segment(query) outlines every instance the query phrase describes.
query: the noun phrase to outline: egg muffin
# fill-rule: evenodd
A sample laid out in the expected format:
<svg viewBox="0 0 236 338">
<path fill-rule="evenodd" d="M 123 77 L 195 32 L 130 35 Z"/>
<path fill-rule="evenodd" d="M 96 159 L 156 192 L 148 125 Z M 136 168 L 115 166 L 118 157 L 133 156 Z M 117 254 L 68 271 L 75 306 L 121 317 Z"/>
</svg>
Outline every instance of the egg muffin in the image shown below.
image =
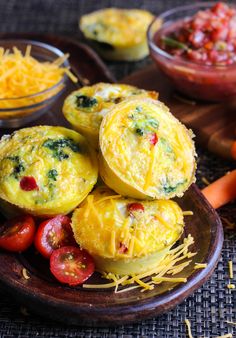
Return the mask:
<svg viewBox="0 0 236 338">
<path fill-rule="evenodd" d="M 87 197 L 80 207 L 75 210 L 72 217 L 72 227 L 76 241 L 80 246 L 88 251 L 93 257 L 95 261 L 96 270 L 100 272 L 109 272 L 120 275 L 127 275 L 144 272 L 157 266 L 158 262 L 165 256 L 171 247 L 180 237 L 183 231 L 184 223 L 182 211 L 178 204 L 171 200 L 139 201 L 132 199 L 127 199 L 119 195 L 117 195 L 106 187 L 99 187 Z"/>
<path fill-rule="evenodd" d="M 105 183 L 119 194 L 139 199 L 167 199 L 177 196 L 181 197 L 195 179 L 195 148 L 192 138 L 193 134 L 170 113 L 168 108 L 164 104 L 159 101 L 145 98 L 128 99 L 115 106 L 104 118 L 101 125 L 99 137 L 100 147 L 100 173 Z"/>
<path fill-rule="evenodd" d="M 158 99 L 158 94 L 154 91 L 147 91 L 131 86 L 123 84 L 98 83 L 94 85 L 83 87 L 73 92 L 65 99 L 63 107 L 63 112 L 66 119 L 70 122 L 74 129 L 81 133 L 82 135 L 86 136 L 88 140 L 94 147 L 98 147 L 98 137 L 100 125 L 103 118 L 111 108 L 128 97 L 132 96 L 137 97 L 135 96 L 149 97 L 154 99 Z"/>
<path fill-rule="evenodd" d="M 154 17 L 151 13 L 145 10 L 137 9 L 129 9 L 108 8 L 100 10 L 88 14 L 81 17 L 79 25 L 81 30 L 85 36 L 93 45 L 95 49 L 99 52 L 102 57 L 109 60 L 113 60 L 136 61 L 142 59 L 148 55 L 148 48 L 146 35 L 147 29 Z"/>
<path fill-rule="evenodd" d="M 19 130 L 10 135 L 2 137 L 0 141 L 0 198 L 8 204 L 15 206 L 28 213 L 39 216 L 51 216 L 59 214 L 66 214 L 73 210 L 87 195 L 90 192 L 97 180 L 98 170 L 96 156 L 93 151 L 89 147 L 84 137 L 74 131 L 62 127 L 46 126 L 38 126 Z"/>
</svg>

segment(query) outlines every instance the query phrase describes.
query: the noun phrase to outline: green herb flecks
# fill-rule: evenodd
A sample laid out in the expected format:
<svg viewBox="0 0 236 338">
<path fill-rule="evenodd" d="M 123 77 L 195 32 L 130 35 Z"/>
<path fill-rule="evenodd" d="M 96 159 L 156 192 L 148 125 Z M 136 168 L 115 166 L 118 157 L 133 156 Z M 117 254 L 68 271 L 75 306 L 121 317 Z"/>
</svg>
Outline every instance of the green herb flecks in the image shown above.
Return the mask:
<svg viewBox="0 0 236 338">
<path fill-rule="evenodd" d="M 162 188 L 165 194 L 170 194 L 171 192 L 175 192 L 178 188 L 179 187 L 183 185 L 185 183 L 186 183 L 187 180 L 186 179 L 182 181 L 181 181 L 174 185 L 169 182 L 168 181 L 164 183 Z"/>
<path fill-rule="evenodd" d="M 135 132 L 140 136 L 143 136 L 144 134 L 144 129 L 140 128 L 136 128 Z"/>
<path fill-rule="evenodd" d="M 171 147 L 169 142 L 165 139 L 161 137 L 159 141 L 159 146 L 163 148 L 165 152 L 170 153 L 172 153 L 173 152 L 172 147 Z"/>
<path fill-rule="evenodd" d="M 48 192 L 47 197 L 40 197 L 36 199 L 34 203 L 36 204 L 34 205 L 42 205 L 51 201 L 55 198 L 56 187 L 54 183 L 50 182 L 45 186 L 44 185 L 44 190 L 47 190 Z"/>
<path fill-rule="evenodd" d="M 56 169 L 52 169 L 48 171 L 47 176 L 50 180 L 56 181 L 57 179 L 58 173 Z"/>
<path fill-rule="evenodd" d="M 134 114 L 130 114 L 129 116 L 128 114 L 128 118 L 132 120 L 134 120 L 134 116 L 135 118 Z"/>
<path fill-rule="evenodd" d="M 147 122 L 147 124 L 151 126 L 156 129 L 160 128 L 159 127 L 159 122 L 156 120 L 152 118 L 149 118 Z"/>
<path fill-rule="evenodd" d="M 157 131 L 159 127 L 159 122 L 152 118 L 148 118 L 145 116 L 138 119 L 136 120 L 134 124 L 134 128 L 137 135 L 142 136 L 145 134 L 152 133 Z"/>
<path fill-rule="evenodd" d="M 162 39 L 161 39 L 164 44 L 168 47 L 179 49 L 188 50 L 188 46 L 185 44 L 181 42 L 179 42 L 179 41 L 169 37 L 162 37 Z"/>
<path fill-rule="evenodd" d="M 52 169 L 47 172 L 48 182 L 45 184 L 43 188 L 44 192 L 47 191 L 47 196 L 46 194 L 43 196 L 39 196 L 35 201 L 35 205 L 42 205 L 51 201 L 55 198 L 56 194 L 56 186 L 55 181 L 57 181 L 57 179 L 58 173 L 56 169 Z"/>
<path fill-rule="evenodd" d="M 78 108 L 90 108 L 94 106 L 95 104 L 96 106 L 98 102 L 96 98 L 91 97 L 84 95 L 78 95 L 80 96 L 76 96 L 76 104 Z"/>
<path fill-rule="evenodd" d="M 137 106 L 135 109 L 136 112 L 142 112 L 143 110 L 144 109 L 140 106 Z"/>
<path fill-rule="evenodd" d="M 162 137 L 160 137 L 159 142 L 159 149 L 163 154 L 164 158 L 165 156 L 165 161 L 169 161 L 172 162 L 176 160 L 176 155 L 169 141 Z"/>
<path fill-rule="evenodd" d="M 7 159 L 12 161 L 13 163 L 14 161 L 14 168 L 11 174 L 15 179 L 18 179 L 20 175 L 25 169 L 25 167 L 19 156 L 8 156 Z"/>
<path fill-rule="evenodd" d="M 45 147 L 51 150 L 54 158 L 56 158 L 60 161 L 64 160 L 69 158 L 69 154 L 67 154 L 64 150 L 64 148 L 68 148 L 72 150 L 73 152 L 77 153 L 81 152 L 80 145 L 73 140 L 69 138 L 62 138 L 64 139 L 59 139 L 55 140 L 51 139 L 46 140 L 43 144 L 43 147 Z"/>
<path fill-rule="evenodd" d="M 98 22 L 90 24 L 89 24 L 85 27 L 87 31 L 95 36 L 100 35 L 98 34 L 102 34 L 100 33 L 105 31 L 103 30 L 107 30 L 109 27 L 102 22 Z"/>
<path fill-rule="evenodd" d="M 154 133 L 158 130 L 159 126 L 159 122 L 154 118 L 149 115 L 144 113 L 143 111 L 143 107 L 141 106 L 136 106 L 132 112 L 132 113 L 128 115 L 128 118 L 133 121 L 130 124 L 130 130 L 140 136 L 143 136 L 147 134 Z"/>
</svg>

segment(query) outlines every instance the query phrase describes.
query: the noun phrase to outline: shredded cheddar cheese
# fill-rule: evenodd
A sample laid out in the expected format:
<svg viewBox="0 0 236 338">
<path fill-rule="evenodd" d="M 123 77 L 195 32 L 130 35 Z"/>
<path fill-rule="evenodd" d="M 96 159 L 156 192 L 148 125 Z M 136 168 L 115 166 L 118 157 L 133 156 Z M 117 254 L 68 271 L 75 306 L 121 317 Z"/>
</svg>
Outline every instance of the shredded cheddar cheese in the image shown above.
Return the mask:
<svg viewBox="0 0 236 338">
<path fill-rule="evenodd" d="M 191 330 L 191 324 L 189 320 L 187 319 L 185 319 L 185 323 L 187 327 L 188 334 L 189 338 L 193 338 L 193 336 Z"/>
<path fill-rule="evenodd" d="M 22 271 L 22 276 L 25 277 L 23 278 L 27 280 L 31 278 L 30 277 L 27 270 L 25 269 L 27 268 L 23 268 Z"/>
<path fill-rule="evenodd" d="M 55 94 L 62 88 L 60 86 L 49 93 L 44 93 L 29 100 L 27 96 L 40 93 L 58 84 L 62 78 L 64 74 L 67 74 L 73 82 L 77 82 L 77 78 L 71 73 L 69 69 L 61 66 L 65 60 L 69 58 L 69 54 L 65 54 L 52 62 L 40 62 L 30 55 L 32 46 L 28 45 L 24 54 L 14 46 L 12 52 L 0 48 L 0 109 L 13 108 L 20 106 L 27 106 L 27 105 L 39 102 Z M 14 98 L 20 98 L 20 102 Z"/>
<path fill-rule="evenodd" d="M 154 166 L 156 150 L 157 149 L 156 147 L 152 147 L 151 153 L 150 155 L 149 164 L 147 172 L 145 179 L 144 185 L 143 189 L 146 190 L 147 190 L 150 184 L 152 177 L 153 170 Z"/>
<path fill-rule="evenodd" d="M 90 288 L 97 289 L 110 288 L 115 287 L 115 292 L 121 293 L 135 289 L 141 287 L 143 292 L 144 291 L 153 289 L 154 285 L 164 282 L 179 283 L 183 283 L 187 282 L 187 278 L 183 277 L 175 277 L 173 276 L 182 271 L 186 266 L 190 264 L 191 258 L 196 253 L 189 252 L 189 248 L 194 242 L 194 238 L 190 235 L 184 239 L 183 243 L 179 245 L 175 248 L 169 250 L 162 260 L 158 262 L 158 265 L 150 270 L 140 274 L 136 274 L 126 275 L 121 278 L 120 276 L 112 273 L 103 273 L 103 277 L 109 280 L 113 280 L 114 281 L 106 284 L 83 284 L 83 288 Z M 120 285 L 123 288 L 119 290 Z"/>
<path fill-rule="evenodd" d="M 207 267 L 207 264 L 205 263 L 195 263 L 194 269 L 203 269 Z"/>
<path fill-rule="evenodd" d="M 191 211 L 183 211 L 183 215 L 186 216 L 192 216 L 193 214 L 193 212 Z"/>
<path fill-rule="evenodd" d="M 227 324 L 228 322 L 228 324 L 236 326 L 236 322 L 230 321 L 226 321 Z"/>
<path fill-rule="evenodd" d="M 209 185 L 210 185 L 210 184 L 209 180 L 205 177 L 202 177 L 201 179 L 204 184 Z"/>
<path fill-rule="evenodd" d="M 230 279 L 233 279 L 233 264 L 231 259 L 228 263 L 229 267 L 229 275 Z"/>
<path fill-rule="evenodd" d="M 110 196 L 106 196 L 101 198 L 96 201 L 95 202 L 94 204 L 100 203 L 107 200 L 118 199 L 122 196 L 120 195 L 112 195 Z"/>
<path fill-rule="evenodd" d="M 230 284 L 227 285 L 227 288 L 230 289 L 235 289 L 235 285 L 230 283 Z"/>
</svg>

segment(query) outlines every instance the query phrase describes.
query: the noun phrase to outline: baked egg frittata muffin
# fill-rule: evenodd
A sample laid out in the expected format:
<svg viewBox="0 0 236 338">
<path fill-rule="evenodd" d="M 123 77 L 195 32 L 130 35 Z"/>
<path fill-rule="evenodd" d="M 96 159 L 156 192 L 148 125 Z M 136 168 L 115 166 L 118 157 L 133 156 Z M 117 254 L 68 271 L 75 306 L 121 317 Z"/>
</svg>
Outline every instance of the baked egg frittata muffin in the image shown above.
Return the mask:
<svg viewBox="0 0 236 338">
<path fill-rule="evenodd" d="M 138 98 L 123 101 L 114 107 L 104 118 L 101 125 L 99 137 L 100 147 L 100 174 L 106 184 L 112 189 L 123 196 L 127 196 L 139 199 L 167 199 L 177 196 L 181 197 L 195 179 L 195 150 L 191 132 L 172 115 L 167 107 L 159 101 L 145 98 Z"/>
<path fill-rule="evenodd" d="M 147 29 L 154 17 L 151 13 L 145 10 L 137 9 L 129 9 L 107 8 L 90 13 L 81 17 L 79 25 L 81 30 L 87 39 L 89 39 L 100 54 L 105 58 L 111 60 L 117 60 L 134 61 L 139 60 L 148 55 L 148 48 L 146 35 Z"/>
<path fill-rule="evenodd" d="M 0 198 L 30 214 L 41 216 L 50 216 L 60 214 L 66 214 L 73 210 L 87 195 L 90 192 L 97 180 L 98 170 L 96 156 L 93 151 L 89 147 L 85 138 L 76 132 L 62 127 L 46 126 L 38 126 L 36 127 L 26 128 L 16 131 L 11 135 L 3 136 L 0 142 Z"/>
<path fill-rule="evenodd" d="M 149 97 L 154 99 L 158 99 L 158 93 L 154 91 L 147 91 L 133 86 L 122 84 L 96 83 L 98 84 L 83 87 L 73 92 L 65 99 L 63 107 L 63 112 L 66 119 L 70 122 L 74 129 L 84 135 L 93 146 L 98 147 L 98 138 L 100 125 L 103 118 L 110 109 L 128 97 L 135 96 Z"/>
<path fill-rule="evenodd" d="M 166 255 L 171 247 L 180 237 L 183 231 L 184 223 L 182 211 L 176 202 L 170 200 L 140 201 L 131 199 L 127 199 L 115 193 L 106 187 L 99 187 L 92 192 L 80 206 L 74 212 L 72 218 L 72 227 L 76 241 L 82 248 L 87 250 L 91 254 L 95 261 L 96 270 L 100 272 L 109 272 L 120 275 L 144 272 L 152 268 L 157 266 L 158 262 Z"/>
</svg>

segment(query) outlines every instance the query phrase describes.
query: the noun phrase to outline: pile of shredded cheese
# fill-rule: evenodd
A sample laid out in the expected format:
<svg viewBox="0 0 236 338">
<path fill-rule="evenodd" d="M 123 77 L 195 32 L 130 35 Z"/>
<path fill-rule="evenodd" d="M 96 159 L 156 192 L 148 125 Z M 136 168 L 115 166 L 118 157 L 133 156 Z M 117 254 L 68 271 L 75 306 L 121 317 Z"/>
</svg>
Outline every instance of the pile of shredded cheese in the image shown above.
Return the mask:
<svg viewBox="0 0 236 338">
<path fill-rule="evenodd" d="M 24 54 L 14 46 L 12 52 L 0 48 L 0 109 L 11 108 L 27 105 L 38 102 L 55 94 L 55 90 L 51 93 L 43 94 L 46 96 L 37 96 L 29 101 L 27 96 L 39 93 L 48 89 L 59 83 L 63 76 L 67 74 L 73 82 L 77 82 L 76 77 L 71 73 L 69 69 L 61 66 L 65 60 L 69 58 L 69 54 L 65 54 L 52 62 L 40 62 L 30 55 L 32 46 L 28 45 Z M 20 106 L 18 100 L 11 100 L 14 98 L 22 98 L 20 101 Z M 60 91 L 61 87 L 56 90 Z"/>
<path fill-rule="evenodd" d="M 112 280 L 112 282 L 105 284 L 83 284 L 84 288 L 92 289 L 115 288 L 115 293 L 120 293 L 132 290 L 138 288 L 142 288 L 141 292 L 144 291 L 153 289 L 155 284 L 159 284 L 166 281 L 167 282 L 177 283 L 186 282 L 188 278 L 180 277 L 172 277 L 183 270 L 187 266 L 191 263 L 191 259 L 196 253 L 189 252 L 189 247 L 194 243 L 194 239 L 191 235 L 187 235 L 189 236 L 183 240 L 183 243 L 174 248 L 170 250 L 167 254 L 158 264 L 155 268 L 144 273 L 139 274 L 135 275 L 128 275 L 120 277 L 119 275 L 115 275 L 111 273 L 104 273 L 103 277 L 107 279 Z M 118 287 L 122 287 L 120 291 Z"/>
</svg>

